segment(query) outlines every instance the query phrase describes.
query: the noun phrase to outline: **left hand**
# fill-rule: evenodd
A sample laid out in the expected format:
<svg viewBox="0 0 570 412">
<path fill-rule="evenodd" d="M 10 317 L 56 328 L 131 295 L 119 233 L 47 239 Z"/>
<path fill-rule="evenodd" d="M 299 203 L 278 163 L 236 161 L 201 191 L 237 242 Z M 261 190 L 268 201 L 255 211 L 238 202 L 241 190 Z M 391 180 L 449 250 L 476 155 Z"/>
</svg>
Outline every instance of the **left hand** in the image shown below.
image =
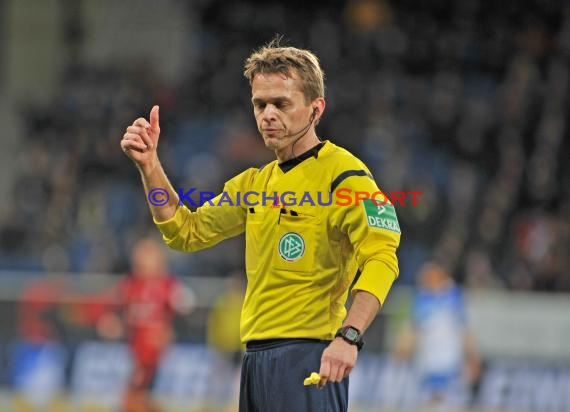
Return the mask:
<svg viewBox="0 0 570 412">
<path fill-rule="evenodd" d="M 328 381 L 335 382 L 339 382 L 348 375 L 354 367 L 356 363 L 358 352 L 357 347 L 346 342 L 342 338 L 338 337 L 333 340 L 330 344 L 323 352 L 321 359 L 321 365 L 319 373 L 321 380 L 319 387 L 323 387 Z"/>
</svg>

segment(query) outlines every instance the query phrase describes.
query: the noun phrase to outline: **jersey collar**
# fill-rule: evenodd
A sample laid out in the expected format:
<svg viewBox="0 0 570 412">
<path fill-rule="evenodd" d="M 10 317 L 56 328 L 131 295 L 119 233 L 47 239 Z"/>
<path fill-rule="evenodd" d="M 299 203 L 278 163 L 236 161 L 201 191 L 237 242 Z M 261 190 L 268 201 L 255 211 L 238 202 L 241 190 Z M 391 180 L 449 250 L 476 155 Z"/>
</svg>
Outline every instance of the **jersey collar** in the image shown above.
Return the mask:
<svg viewBox="0 0 570 412">
<path fill-rule="evenodd" d="M 324 146 L 325 142 L 321 142 L 319 143 L 300 155 L 293 158 L 285 161 L 279 164 L 279 167 L 284 174 L 305 160 L 309 158 L 314 156 L 316 159 L 318 156 L 318 154 L 321 148 Z"/>
</svg>

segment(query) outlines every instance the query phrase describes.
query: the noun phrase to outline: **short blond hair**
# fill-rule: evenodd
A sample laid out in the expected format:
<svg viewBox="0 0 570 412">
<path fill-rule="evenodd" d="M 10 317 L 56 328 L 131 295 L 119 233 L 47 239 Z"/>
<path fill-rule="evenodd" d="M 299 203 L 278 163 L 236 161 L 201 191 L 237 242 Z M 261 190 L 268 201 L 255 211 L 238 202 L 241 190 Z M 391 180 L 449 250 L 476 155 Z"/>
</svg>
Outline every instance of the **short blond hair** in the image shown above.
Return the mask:
<svg viewBox="0 0 570 412">
<path fill-rule="evenodd" d="M 319 61 L 315 54 L 308 50 L 291 47 L 282 47 L 279 43 L 281 38 L 276 38 L 252 53 L 246 61 L 244 67 L 244 75 L 249 81 L 251 85 L 256 74 L 263 73 L 279 73 L 291 77 L 292 73 L 296 71 L 300 78 L 301 82 L 301 89 L 307 104 L 319 97 L 324 97 L 325 92 L 324 81 L 324 73 L 320 66 Z"/>
</svg>

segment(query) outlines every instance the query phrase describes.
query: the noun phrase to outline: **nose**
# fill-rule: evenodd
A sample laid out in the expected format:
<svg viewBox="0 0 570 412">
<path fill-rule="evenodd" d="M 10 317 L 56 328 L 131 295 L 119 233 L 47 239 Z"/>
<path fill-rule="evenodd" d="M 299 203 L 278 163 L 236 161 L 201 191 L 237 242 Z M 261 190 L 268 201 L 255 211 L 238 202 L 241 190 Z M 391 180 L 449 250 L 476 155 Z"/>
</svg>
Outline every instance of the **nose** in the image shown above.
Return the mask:
<svg viewBox="0 0 570 412">
<path fill-rule="evenodd" d="M 264 109 L 263 114 L 263 120 L 270 122 L 274 121 L 277 117 L 276 116 L 277 110 L 275 106 L 271 104 L 267 104 Z"/>
</svg>

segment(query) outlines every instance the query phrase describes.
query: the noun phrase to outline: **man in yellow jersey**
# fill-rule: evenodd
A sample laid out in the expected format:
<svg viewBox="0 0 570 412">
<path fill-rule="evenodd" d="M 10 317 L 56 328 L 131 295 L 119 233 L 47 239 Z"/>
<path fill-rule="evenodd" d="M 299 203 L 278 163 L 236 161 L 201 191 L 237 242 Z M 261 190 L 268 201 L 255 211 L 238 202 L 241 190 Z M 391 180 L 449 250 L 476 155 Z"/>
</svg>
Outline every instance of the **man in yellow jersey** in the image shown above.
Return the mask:
<svg viewBox="0 0 570 412">
<path fill-rule="evenodd" d="M 160 164 L 156 151 L 160 132 L 158 106 L 152 107 L 149 120 L 138 118 L 126 131 L 121 142 L 122 149 L 138 166 L 148 200 L 156 189 L 163 190 L 165 201 L 160 206 L 149 200 L 149 206 L 155 222 L 167 244 L 174 249 L 191 252 L 209 247 L 245 231 L 247 288 L 241 316 L 241 338 L 247 349 L 243 360 L 240 393 L 240 412 L 319 411 L 346 411 L 348 407 L 348 376 L 355 365 L 363 334 L 376 315 L 398 273 L 396 252 L 400 239 L 400 231 L 393 205 L 372 195 L 380 192 L 367 167 L 348 151 L 318 137 L 314 128 L 325 111 L 323 72 L 316 56 L 309 51 L 280 45 L 274 41 L 254 52 L 246 61 L 244 73 L 251 85 L 253 110 L 258 129 L 267 148 L 275 151 L 276 160 L 259 168 L 251 168 L 226 182 L 222 193 L 193 212 L 183 205 Z M 303 380 L 316 370 L 320 376 L 319 390 L 314 386 L 303 386 Z M 358 271 L 359 276 L 352 288 L 352 304 L 347 314 L 345 306 L 349 290 Z"/>
</svg>

